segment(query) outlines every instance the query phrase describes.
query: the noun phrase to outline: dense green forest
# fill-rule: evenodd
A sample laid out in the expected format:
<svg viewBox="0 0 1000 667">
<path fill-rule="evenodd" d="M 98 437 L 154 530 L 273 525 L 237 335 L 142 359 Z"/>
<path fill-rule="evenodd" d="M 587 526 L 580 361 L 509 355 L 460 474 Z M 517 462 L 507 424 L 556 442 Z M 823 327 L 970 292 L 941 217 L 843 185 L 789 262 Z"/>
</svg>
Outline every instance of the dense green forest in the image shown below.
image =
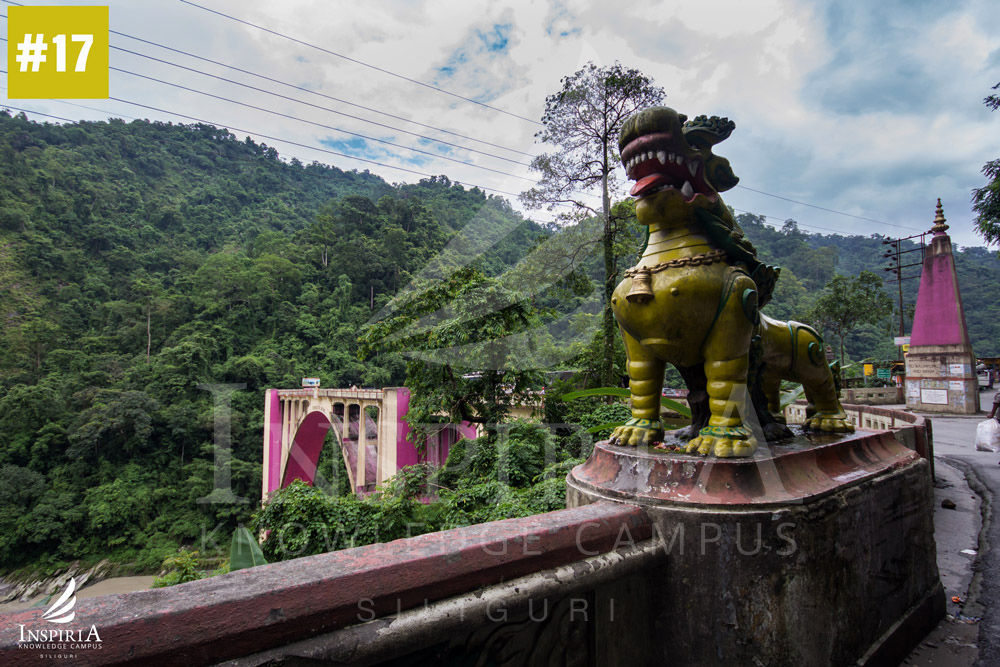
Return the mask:
<svg viewBox="0 0 1000 667">
<path fill-rule="evenodd" d="M 68 125 L 38 124 L 0 112 L 0 309 L 5 321 L 0 337 L 0 568 L 105 556 L 153 569 L 182 542 L 196 541 L 222 523 L 226 534 L 259 504 L 263 388 L 297 386 L 302 376 L 319 376 L 325 386 L 399 386 L 405 380 L 403 358 L 389 353 L 362 364 L 357 355 L 357 334 L 366 321 L 472 218 L 514 230 L 480 261 L 483 271 L 496 271 L 518 259 L 542 231 L 516 214 L 507 202 L 439 177 L 395 187 L 375 175 L 280 160 L 276 151 L 211 126 L 117 121 Z M 214 384 L 246 385 L 232 393 L 232 486 L 244 503 L 200 503 L 213 489 Z"/>
<path fill-rule="evenodd" d="M 221 540 L 260 504 L 263 389 L 297 386 L 302 376 L 319 376 L 325 386 L 392 386 L 406 382 L 408 361 L 390 348 L 361 361 L 358 337 L 367 322 L 465 230 L 504 230 L 473 263 L 477 282 L 488 283 L 559 231 L 526 221 L 504 200 L 439 176 L 411 184 L 390 184 L 374 174 L 282 160 L 274 149 L 211 126 L 123 121 L 39 124 L 0 111 L 0 515 L 0 569 L 109 557 L 138 569 L 154 569 L 182 543 L 197 544 L 206 532 Z M 777 230 L 746 213 L 739 220 L 764 257 L 784 268 L 769 314 L 803 319 L 833 274 L 884 267 L 880 237 L 819 236 L 801 232 L 792 220 Z M 973 345 L 980 355 L 998 355 L 996 303 L 986 292 L 1000 283 L 1000 262 L 985 248 L 966 248 L 956 255 Z M 560 467 L 546 472 L 534 458 L 526 464 L 541 486 L 523 478 L 499 491 L 511 479 L 486 475 L 485 487 L 507 499 L 482 516 L 465 498 L 453 497 L 448 520 L 479 520 L 559 502 Z M 554 321 L 596 292 L 604 270 L 596 253 L 509 313 L 524 320 Z M 232 489 L 245 503 L 203 503 L 214 487 L 214 385 L 231 385 Z M 889 318 L 885 327 L 858 327 L 846 345 L 851 358 L 894 356 Z M 599 347 L 591 336 L 544 370 L 596 368 Z M 562 411 L 557 418 L 592 425 L 613 420 L 615 407 L 595 404 Z M 558 326 L 598 329 L 599 315 L 590 311 Z M 519 441 L 546 448 L 549 436 L 525 426 Z M 558 442 L 563 462 L 584 452 L 585 443 Z M 915 302 L 916 280 L 905 283 L 907 303 Z"/>
</svg>

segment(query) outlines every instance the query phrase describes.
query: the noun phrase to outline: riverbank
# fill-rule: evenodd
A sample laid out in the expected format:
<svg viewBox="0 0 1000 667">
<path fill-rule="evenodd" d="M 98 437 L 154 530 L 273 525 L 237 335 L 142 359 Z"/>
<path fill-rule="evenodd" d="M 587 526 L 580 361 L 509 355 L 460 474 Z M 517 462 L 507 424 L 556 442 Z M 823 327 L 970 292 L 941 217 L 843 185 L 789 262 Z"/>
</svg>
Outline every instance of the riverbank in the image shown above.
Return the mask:
<svg viewBox="0 0 1000 667">
<path fill-rule="evenodd" d="M 154 575 L 143 575 L 141 576 L 129 576 L 108 578 L 83 587 L 76 592 L 76 598 L 94 597 L 104 595 L 126 593 L 150 588 L 154 579 Z M 0 604 L 0 613 L 14 612 L 29 609 L 35 606 L 41 606 L 49 594 L 40 593 L 24 602 L 16 600 Z"/>
</svg>

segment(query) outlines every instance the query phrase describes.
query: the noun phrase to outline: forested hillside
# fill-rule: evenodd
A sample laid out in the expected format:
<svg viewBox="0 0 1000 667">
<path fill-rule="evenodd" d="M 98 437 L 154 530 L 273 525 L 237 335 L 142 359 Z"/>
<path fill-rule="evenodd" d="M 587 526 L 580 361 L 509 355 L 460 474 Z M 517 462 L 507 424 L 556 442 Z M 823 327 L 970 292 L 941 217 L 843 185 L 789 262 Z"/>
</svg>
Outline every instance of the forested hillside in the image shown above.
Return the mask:
<svg viewBox="0 0 1000 667">
<path fill-rule="evenodd" d="M 276 151 L 211 126 L 117 121 L 63 125 L 39 124 L 0 111 L 0 465 L 0 568 L 107 557 L 145 569 L 155 568 L 182 543 L 198 543 L 204 533 L 222 539 L 259 504 L 263 389 L 297 386 L 302 376 L 320 376 L 324 386 L 391 386 L 405 382 L 404 358 L 390 351 L 360 362 L 358 335 L 365 324 L 463 229 L 504 230 L 472 267 L 487 275 L 499 275 L 552 233 L 522 219 L 506 201 L 436 176 L 410 185 L 393 185 L 372 174 L 280 159 Z M 809 321 L 808 311 L 835 272 L 853 274 L 864 267 L 882 273 L 882 239 L 805 234 L 791 221 L 778 231 L 746 213 L 739 221 L 764 258 L 783 267 L 773 303 L 766 308 L 772 316 Z M 1000 261 L 986 249 L 968 247 L 956 255 L 971 335 L 978 355 L 998 355 L 996 286 L 1000 285 Z M 231 388 L 232 489 L 245 503 L 205 503 L 214 483 L 214 394 L 220 384 Z M 529 304 L 532 318 L 598 292 L 603 269 L 597 254 Z M 851 358 L 894 356 L 889 319 L 885 327 L 859 327 L 846 343 Z M 599 358 L 599 346 L 576 342 L 561 364 L 580 371 Z M 583 312 L 561 326 L 598 329 L 598 316 Z M 917 280 L 904 283 L 908 304 L 915 300 Z"/>
<path fill-rule="evenodd" d="M 209 126 L 117 121 L 68 125 L 38 124 L 0 112 L 0 500 L 0 570 L 25 563 L 108 556 L 154 568 L 183 541 L 193 542 L 223 523 L 216 536 L 225 535 L 259 503 L 263 388 L 297 386 L 302 376 L 321 376 L 324 386 L 385 386 L 403 383 L 403 360 L 389 353 L 363 364 L 357 357 L 357 335 L 362 325 L 472 218 L 515 228 L 481 263 L 483 271 L 495 271 L 523 255 L 542 230 L 520 218 L 505 201 L 439 177 L 396 188 L 375 175 L 280 160 L 275 150 Z M 213 384 L 245 385 L 232 393 L 232 490 L 247 502 L 234 504 L 198 503 L 213 490 Z"/>
</svg>

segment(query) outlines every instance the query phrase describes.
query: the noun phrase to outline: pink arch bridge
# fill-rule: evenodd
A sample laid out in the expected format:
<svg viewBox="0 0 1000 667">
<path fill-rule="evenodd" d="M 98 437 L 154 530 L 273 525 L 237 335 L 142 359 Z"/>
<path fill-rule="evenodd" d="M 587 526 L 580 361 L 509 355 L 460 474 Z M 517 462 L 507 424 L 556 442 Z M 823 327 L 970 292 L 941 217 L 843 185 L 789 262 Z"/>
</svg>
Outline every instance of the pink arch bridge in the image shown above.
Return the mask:
<svg viewBox="0 0 1000 667">
<path fill-rule="evenodd" d="M 425 461 L 441 465 L 447 457 L 450 446 L 461 437 L 475 437 L 475 429 L 467 425 L 453 425 L 430 437 L 422 453 L 407 439 L 411 429 L 403 419 L 409 408 L 410 394 L 406 387 L 378 389 L 270 389 L 266 391 L 264 423 L 264 448 L 262 498 L 298 479 L 314 485 L 320 455 L 328 433 L 332 432 L 345 464 L 352 489 L 357 493 L 369 492 L 404 467 Z"/>
</svg>

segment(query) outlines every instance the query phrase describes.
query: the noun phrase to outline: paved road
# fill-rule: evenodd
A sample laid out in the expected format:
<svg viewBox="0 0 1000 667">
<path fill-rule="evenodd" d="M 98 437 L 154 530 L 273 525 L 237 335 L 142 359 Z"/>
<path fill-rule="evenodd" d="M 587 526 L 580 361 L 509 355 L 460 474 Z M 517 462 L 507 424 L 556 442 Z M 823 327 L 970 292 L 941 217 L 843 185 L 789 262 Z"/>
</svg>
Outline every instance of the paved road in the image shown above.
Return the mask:
<svg viewBox="0 0 1000 667">
<path fill-rule="evenodd" d="M 1000 664 L 1000 573 L 1000 522 L 991 520 L 993 498 L 1000 498 L 1000 453 L 975 451 L 975 435 L 977 424 L 985 418 L 985 414 L 967 417 L 931 416 L 937 473 L 935 525 L 939 568 L 948 599 L 948 617 L 903 664 L 918 666 L 933 665 L 948 667 L 995 667 Z M 995 391 L 981 393 L 981 405 L 988 413 Z M 956 510 L 942 509 L 940 503 L 946 498 L 956 503 Z M 950 601 L 954 594 L 964 599 L 959 605 Z M 981 616 L 979 623 L 967 621 Z M 974 556 L 962 550 L 976 551 Z"/>
</svg>

